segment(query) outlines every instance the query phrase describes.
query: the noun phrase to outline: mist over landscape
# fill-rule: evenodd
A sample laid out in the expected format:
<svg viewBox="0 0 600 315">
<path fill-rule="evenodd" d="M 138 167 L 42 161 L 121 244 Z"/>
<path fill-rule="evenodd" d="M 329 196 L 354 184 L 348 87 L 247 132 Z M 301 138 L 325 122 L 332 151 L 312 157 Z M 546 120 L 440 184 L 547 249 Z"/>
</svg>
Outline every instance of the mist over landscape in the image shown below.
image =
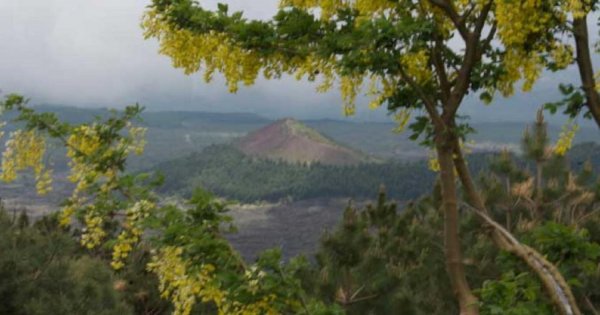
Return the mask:
<svg viewBox="0 0 600 315">
<path fill-rule="evenodd" d="M 179 110 L 219 112 L 248 112 L 274 119 L 289 117 L 301 119 L 320 119 L 325 118 L 356 121 L 391 122 L 385 110 L 374 111 L 367 109 L 368 100 L 363 97 L 359 99 L 358 114 L 352 117 L 343 117 L 339 92 L 316 93 L 316 84 L 305 81 L 298 82 L 288 75 L 279 80 L 267 81 L 261 78 L 252 88 L 244 87 L 236 94 L 230 94 L 224 86 L 222 77 L 218 74 L 212 84 L 205 84 L 199 75 L 186 75 L 172 67 L 168 58 L 157 54 L 158 48 L 155 40 L 144 40 L 143 31 L 139 26 L 144 9 L 149 4 L 142 1 L 124 1 L 116 0 L 96 1 L 58 0 L 49 1 L 27 0 L 16 1 L 4 0 L 0 2 L 0 37 L 10 44 L 10 48 L 0 51 L 0 81 L 2 91 L 23 93 L 32 99 L 33 104 L 44 104 L 96 108 L 106 107 L 119 108 L 139 102 L 150 111 Z M 549 75 L 538 81 L 531 93 L 518 93 L 510 98 L 497 97 L 493 107 L 482 104 L 476 96 L 467 97 L 462 113 L 470 116 L 476 122 L 529 122 L 541 105 L 559 98 L 558 84 L 577 82 L 578 72 L 571 67 L 559 76 Z M 277 0 L 228 1 L 231 10 L 242 10 L 248 18 L 268 19 L 276 13 Z M 557 124 L 564 123 L 565 117 L 552 115 L 549 120 Z M 217 0 L 202 1 L 207 7 L 216 7 Z"/>
</svg>

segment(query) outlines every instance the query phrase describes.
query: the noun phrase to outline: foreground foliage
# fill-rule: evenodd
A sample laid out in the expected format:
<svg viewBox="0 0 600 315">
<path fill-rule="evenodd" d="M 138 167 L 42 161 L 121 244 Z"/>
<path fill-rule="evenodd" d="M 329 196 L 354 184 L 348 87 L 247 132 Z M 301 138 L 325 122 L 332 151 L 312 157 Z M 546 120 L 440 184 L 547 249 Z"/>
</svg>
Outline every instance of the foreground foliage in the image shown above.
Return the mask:
<svg viewBox="0 0 600 315">
<path fill-rule="evenodd" d="M 3 213 L 1 222 L 4 226 L 2 265 L 7 278 L 1 291 L 7 302 L 0 306 L 10 314 L 39 312 L 41 303 L 50 303 L 60 312 L 83 313 L 93 306 L 107 314 L 115 313 L 232 314 L 381 314 L 393 312 L 412 314 L 442 314 L 459 311 L 460 307 L 452 297 L 452 284 L 445 275 L 443 241 L 442 191 L 438 181 L 432 195 L 399 208 L 387 202 L 382 192 L 375 204 L 362 210 L 349 206 L 338 230 L 325 235 L 314 265 L 301 256 L 284 263 L 278 250 L 267 251 L 253 264 L 248 265 L 222 236 L 232 230 L 231 219 L 226 214 L 228 204 L 199 189 L 184 203 L 162 203 L 153 191 L 160 181 L 147 174 L 133 175 L 125 173 L 128 154 L 144 147 L 138 135 L 144 133 L 129 123 L 141 109 L 135 107 L 92 124 L 70 125 L 59 121 L 50 113 L 39 114 L 26 107 L 26 100 L 10 95 L 5 102 L 6 109 L 16 109 L 24 130 L 10 135 L 16 144 L 6 146 L 9 152 L 3 160 L 8 172 L 50 170 L 41 164 L 47 137 L 64 141 L 73 169 L 74 193 L 56 218 L 43 219 L 30 228 L 26 218 L 12 221 Z M 480 177 L 484 200 L 490 216 L 553 263 L 571 286 L 578 303 L 586 311 L 597 312 L 600 296 L 598 262 L 600 255 L 600 223 L 598 183 L 587 163 L 578 174 L 571 171 L 566 160 L 548 145 L 542 115 L 524 138 L 525 163 L 516 161 L 507 151 L 491 161 L 491 173 Z M 487 227 L 480 224 L 472 207 L 465 203 L 460 206 L 466 214 L 460 220 L 465 257 L 462 263 L 475 290 L 482 314 L 551 314 L 557 310 L 540 278 L 510 253 L 501 251 L 483 236 Z M 73 300 L 65 301 L 52 297 L 62 291 L 55 286 L 73 286 Z M 83 228 L 70 230 L 66 224 L 75 218 Z M 14 258 L 29 255 L 33 257 L 24 264 Z M 51 187 L 51 181 L 38 177 L 43 187 Z M 24 157 L 28 163 L 22 164 L 15 157 Z M 72 237 L 79 239 L 83 249 L 77 246 Z"/>
<path fill-rule="evenodd" d="M 337 306 L 327 306 L 318 300 L 308 298 L 292 275 L 303 262 L 282 266 L 280 255 L 274 252 L 249 267 L 222 236 L 223 230 L 232 219 L 224 215 L 226 205 L 203 191 L 196 192 L 186 204 L 160 204 L 154 190 L 161 180 L 147 174 L 132 175 L 125 173 L 127 159 L 130 153 L 142 154 L 145 141 L 142 134 L 146 131 L 130 123 L 142 109 L 138 106 L 128 107 L 123 111 L 87 124 L 72 125 L 58 120 L 53 113 L 37 113 L 26 106 L 26 99 L 16 95 L 9 95 L 3 105 L 4 109 L 17 111 L 15 122 L 23 124 L 23 130 L 11 133 L 3 156 L 2 173 L 5 181 L 14 180 L 18 172 L 32 171 L 38 175 L 38 169 L 44 169 L 45 144 L 48 139 L 58 139 L 67 149 L 71 171 L 69 178 L 74 184 L 73 194 L 65 202 L 59 214 L 59 225 L 67 229 L 75 218 L 84 227 L 75 235 L 91 256 L 112 257 L 110 264 L 116 272 L 125 274 L 139 250 L 150 251 L 151 257 L 147 261 L 146 269 L 157 277 L 160 296 L 170 300 L 173 306 L 173 314 L 189 314 L 193 312 L 225 314 L 275 314 L 284 313 L 329 314 L 337 310 Z M 51 181 L 36 176 L 39 193 L 45 193 L 51 189 Z"/>
<path fill-rule="evenodd" d="M 529 265 L 543 279 L 561 314 L 579 313 L 569 287 L 553 265 L 550 278 L 543 269 L 550 264 L 542 255 L 522 244 L 516 238 L 486 215 L 487 211 L 465 162 L 461 142 L 472 129 L 458 113 L 466 94 L 477 93 L 484 102 L 490 102 L 498 91 L 505 96 L 512 95 L 516 84 L 521 82 L 524 91 L 530 90 L 545 67 L 555 71 L 565 68 L 574 61 L 572 47 L 561 39 L 570 17 L 574 17 L 573 26 L 595 8 L 596 1 L 521 1 L 503 0 L 463 1 L 438 0 L 362 1 L 280 1 L 280 9 L 271 20 L 248 20 L 239 12 L 230 13 L 227 5 L 221 4 L 214 10 L 206 9 L 200 2 L 188 0 L 155 0 L 148 10 L 143 25 L 147 37 L 159 39 L 161 53 L 170 57 L 175 67 L 182 68 L 187 74 L 202 72 L 206 81 L 210 81 L 215 72 L 222 73 L 231 92 L 236 92 L 240 83 L 252 85 L 261 73 L 267 79 L 278 78 L 285 74 L 312 80 L 323 79 L 318 91 L 327 91 L 335 85 L 341 91 L 345 115 L 354 114 L 357 95 L 366 89 L 372 109 L 386 104 L 402 129 L 409 124 L 415 141 L 421 136 L 422 143 L 435 149 L 436 158 L 431 165 L 440 171 L 444 216 L 444 250 L 449 278 L 463 314 L 479 314 L 477 298 L 473 293 L 464 269 L 459 227 L 460 220 L 456 179 L 468 190 L 468 201 L 478 212 L 483 223 L 490 227 L 490 235 L 499 247 L 511 251 Z M 595 85 L 584 82 L 585 90 L 595 90 Z M 578 46 L 578 62 L 583 59 Z M 363 82 L 371 83 L 363 90 Z M 574 32 L 576 38 L 583 32 Z"/>
<path fill-rule="evenodd" d="M 351 206 L 346 210 L 343 220 L 334 232 L 324 236 L 317 258 L 318 269 L 321 276 L 314 287 L 323 297 L 344 307 L 348 314 L 385 314 L 398 311 L 403 314 L 453 314 L 459 311 L 452 299 L 450 285 L 444 276 L 443 255 L 439 248 L 442 236 L 439 230 L 441 222 L 439 185 L 430 196 L 408 204 L 399 214 L 395 204 L 387 201 L 382 192 L 376 204 L 360 209 Z M 490 160 L 490 171 L 483 172 L 479 179 L 486 205 L 493 217 L 527 245 L 540 251 L 550 262 L 554 263 L 571 286 L 576 299 L 585 314 L 597 314 L 600 306 L 600 201 L 599 180 L 591 170 L 591 163 L 587 163 L 579 172 L 572 171 L 565 157 L 553 154 L 544 133 L 545 125 L 537 121 L 538 129 L 526 134 L 524 138 L 524 152 L 531 151 L 534 147 L 542 148 L 544 159 L 528 154 L 520 161 L 507 151 Z M 466 249 L 464 262 L 470 284 L 474 282 L 482 314 L 556 314 L 557 310 L 539 278 L 517 258 L 508 252 L 499 250 L 483 236 L 486 227 L 479 224 L 471 206 L 465 203 L 463 207 L 465 214 L 461 221 L 462 239 Z M 541 182 L 536 188 L 535 181 Z"/>
<path fill-rule="evenodd" d="M 30 226 L 26 214 L 10 215 L 3 208 L 0 212 L 0 286 L 0 313 L 5 314 L 26 315 L 59 314 L 78 314 L 101 315 L 133 314 L 131 306 L 124 302 L 123 295 L 112 288 L 117 278 L 103 260 L 87 255 L 68 231 L 59 228 L 56 218 L 47 217 Z"/>
</svg>

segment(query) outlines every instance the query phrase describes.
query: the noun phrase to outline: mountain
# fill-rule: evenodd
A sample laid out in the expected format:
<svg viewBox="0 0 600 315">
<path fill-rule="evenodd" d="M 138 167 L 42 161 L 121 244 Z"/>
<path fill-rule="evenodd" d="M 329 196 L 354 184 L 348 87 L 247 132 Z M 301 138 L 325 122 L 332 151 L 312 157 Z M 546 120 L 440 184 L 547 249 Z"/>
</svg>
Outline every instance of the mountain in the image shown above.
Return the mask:
<svg viewBox="0 0 600 315">
<path fill-rule="evenodd" d="M 286 118 L 275 122 L 257 130 L 240 139 L 234 144 L 239 150 L 248 155 L 258 157 L 274 160 L 279 160 L 291 163 L 312 163 L 317 162 L 328 165 L 352 165 L 367 162 L 374 162 L 375 160 L 363 153 L 335 142 L 313 129 L 294 119 Z"/>
<path fill-rule="evenodd" d="M 235 143 L 239 139 L 258 129 L 273 123 L 270 119 L 251 113 L 228 113 L 169 111 L 144 111 L 137 123 L 148 128 L 146 150 L 144 156 L 133 156 L 127 166 L 134 170 L 148 169 L 157 164 L 187 156 L 195 152 L 199 152 L 210 145 Z M 350 155 L 365 158 L 365 154 L 386 160 L 413 161 L 427 159 L 428 152 L 426 148 L 419 146 L 418 142 L 409 140 L 410 132 L 399 134 L 391 131 L 397 126 L 391 123 L 360 122 L 345 120 L 319 119 L 317 120 L 303 120 L 302 123 L 325 136 L 317 137 L 326 143 L 333 143 L 333 147 L 350 147 Z M 468 136 L 469 140 L 474 140 L 473 152 L 484 152 L 505 147 L 519 149 L 522 134 L 527 124 L 520 122 L 477 123 L 475 120 L 472 125 L 478 132 Z M 111 112 L 106 108 L 82 108 L 53 105 L 41 105 L 34 108 L 39 111 L 56 113 L 60 118 L 73 123 L 79 123 L 91 121 L 96 117 L 106 118 Z M 591 142 L 600 142 L 600 132 L 597 127 L 590 128 L 582 126 L 575 137 L 574 143 Z M 15 117 L 15 113 L 5 112 L 2 120 L 10 123 L 3 129 L 8 133 L 17 127 L 9 122 Z M 552 141 L 556 141 L 562 126 L 549 124 L 548 133 Z M 67 160 L 55 161 L 58 165 L 66 166 Z M 53 154 L 58 159 L 61 154 Z"/>
</svg>

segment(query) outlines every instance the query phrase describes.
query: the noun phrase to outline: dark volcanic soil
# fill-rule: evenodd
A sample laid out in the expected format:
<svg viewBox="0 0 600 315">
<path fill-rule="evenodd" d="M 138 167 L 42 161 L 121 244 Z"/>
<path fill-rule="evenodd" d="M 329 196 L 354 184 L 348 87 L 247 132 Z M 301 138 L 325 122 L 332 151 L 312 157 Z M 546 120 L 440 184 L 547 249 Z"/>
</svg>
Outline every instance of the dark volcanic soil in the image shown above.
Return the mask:
<svg viewBox="0 0 600 315">
<path fill-rule="evenodd" d="M 333 229 L 341 219 L 343 213 L 350 199 L 332 199 L 322 198 L 316 199 L 292 202 L 287 204 L 247 205 L 232 207 L 229 213 L 234 219 L 238 232 L 234 234 L 227 234 L 226 237 L 248 262 L 254 261 L 260 252 L 275 247 L 280 247 L 286 260 L 301 253 L 310 257 L 316 251 L 320 239 L 325 231 Z M 0 199 L 9 213 L 16 216 L 23 210 L 34 220 L 57 210 L 61 201 L 70 187 L 63 181 L 58 181 L 54 191 L 48 197 L 40 197 L 36 195 L 31 186 L 31 181 L 0 186 Z"/>
<path fill-rule="evenodd" d="M 239 233 L 227 235 L 227 237 L 238 251 L 239 250 L 247 261 L 254 261 L 259 253 L 264 250 L 275 247 L 281 247 L 285 259 L 301 254 L 309 256 L 316 251 L 319 241 L 325 230 L 334 228 L 340 220 L 349 200 L 345 199 L 315 199 L 313 200 L 300 201 L 288 204 L 259 207 L 241 207 L 233 209 L 230 214 L 234 217 Z"/>
</svg>

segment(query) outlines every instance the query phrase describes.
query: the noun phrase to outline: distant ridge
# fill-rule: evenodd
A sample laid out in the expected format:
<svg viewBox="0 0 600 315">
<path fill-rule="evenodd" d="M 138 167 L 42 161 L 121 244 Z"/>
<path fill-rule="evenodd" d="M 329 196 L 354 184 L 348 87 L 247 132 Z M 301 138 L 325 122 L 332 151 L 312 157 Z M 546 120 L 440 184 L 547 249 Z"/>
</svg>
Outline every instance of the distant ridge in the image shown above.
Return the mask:
<svg viewBox="0 0 600 315">
<path fill-rule="evenodd" d="M 198 126 L 205 123 L 255 124 L 265 124 L 272 121 L 257 114 L 245 112 L 217 112 L 176 110 L 160 111 L 145 110 L 141 113 L 142 123 L 145 127 L 160 128 L 171 128 L 193 126 Z M 81 123 L 90 121 L 97 117 L 107 118 L 112 111 L 108 108 L 95 107 L 93 108 L 77 107 L 47 104 L 33 106 L 35 109 L 41 112 L 51 112 L 57 114 L 61 120 L 65 120 L 72 123 Z"/>
<path fill-rule="evenodd" d="M 321 134 L 315 130 L 292 118 L 288 118 L 279 120 L 256 131 L 252 132 L 235 143 L 235 146 L 247 155 L 261 157 L 274 160 L 280 160 L 291 163 L 311 163 L 318 162 L 322 164 L 333 165 L 350 165 L 374 161 L 368 155 L 348 147 L 339 144 Z"/>
</svg>

